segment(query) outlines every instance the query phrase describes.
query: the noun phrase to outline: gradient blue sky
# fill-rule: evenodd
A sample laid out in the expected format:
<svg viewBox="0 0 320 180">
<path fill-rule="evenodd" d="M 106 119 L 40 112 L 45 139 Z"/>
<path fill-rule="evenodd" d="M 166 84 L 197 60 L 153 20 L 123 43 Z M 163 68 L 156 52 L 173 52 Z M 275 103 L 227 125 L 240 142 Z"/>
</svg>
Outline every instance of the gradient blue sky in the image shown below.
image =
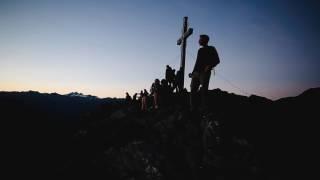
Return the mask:
<svg viewBox="0 0 320 180">
<path fill-rule="evenodd" d="M 19 91 L 34 90 L 42 92 L 57 92 L 62 94 L 74 91 L 105 97 L 123 97 L 125 92 L 133 93 L 145 88 L 149 89 L 154 79 L 164 77 L 165 65 L 169 64 L 178 70 L 180 58 L 180 47 L 176 45 L 176 41 L 181 34 L 183 16 L 189 16 L 190 26 L 194 28 L 194 34 L 189 38 L 187 48 L 186 69 L 187 73 L 191 71 L 195 62 L 195 57 L 199 47 L 197 43 L 199 35 L 205 33 L 211 37 L 210 44 L 216 46 L 222 62 L 216 69 L 217 75 L 211 77 L 210 89 L 218 88 L 239 94 L 255 94 L 274 99 L 287 96 L 294 96 L 309 88 L 320 86 L 319 60 L 320 54 L 320 20 L 319 3 L 315 1 L 274 0 L 262 1 L 231 0 L 211 1 L 130 0 L 106 1 L 77 1 L 65 0 L 47 1 L 43 0 L 33 1 L 0 0 L 0 91 Z M 190 79 L 186 78 L 185 85 L 189 89 Z"/>
</svg>

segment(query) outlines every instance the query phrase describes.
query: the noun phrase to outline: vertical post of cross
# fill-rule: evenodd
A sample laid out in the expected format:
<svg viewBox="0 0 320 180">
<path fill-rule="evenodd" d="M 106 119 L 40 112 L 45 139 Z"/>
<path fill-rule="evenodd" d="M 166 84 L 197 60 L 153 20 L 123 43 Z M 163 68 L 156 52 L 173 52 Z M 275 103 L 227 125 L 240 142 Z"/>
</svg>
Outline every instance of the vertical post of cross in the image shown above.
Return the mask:
<svg viewBox="0 0 320 180">
<path fill-rule="evenodd" d="M 181 83 L 183 88 L 184 88 L 184 84 L 185 68 L 185 64 L 186 50 L 187 38 L 193 33 L 193 29 L 192 28 L 188 28 L 188 17 L 184 17 L 182 32 L 182 34 L 180 38 L 178 39 L 177 44 L 178 45 L 180 45 L 181 49 L 181 56 L 180 67 L 180 71 L 182 71 L 182 77 L 181 81 L 183 81 L 178 83 Z"/>
</svg>

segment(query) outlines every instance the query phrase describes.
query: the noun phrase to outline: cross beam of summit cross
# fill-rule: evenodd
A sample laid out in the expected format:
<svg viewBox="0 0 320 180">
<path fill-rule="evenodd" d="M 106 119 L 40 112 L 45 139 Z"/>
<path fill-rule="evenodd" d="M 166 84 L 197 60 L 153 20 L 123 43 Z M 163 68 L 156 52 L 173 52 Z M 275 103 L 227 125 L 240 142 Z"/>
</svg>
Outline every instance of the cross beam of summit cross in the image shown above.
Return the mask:
<svg viewBox="0 0 320 180">
<path fill-rule="evenodd" d="M 193 29 L 192 28 L 188 28 L 188 17 L 184 17 L 182 33 L 181 37 L 178 39 L 177 44 L 177 45 L 181 45 L 181 58 L 180 67 L 180 71 L 182 71 L 182 78 L 180 83 L 182 84 L 182 88 L 184 88 L 184 82 L 185 68 L 185 64 L 186 50 L 187 38 L 193 33 Z"/>
</svg>

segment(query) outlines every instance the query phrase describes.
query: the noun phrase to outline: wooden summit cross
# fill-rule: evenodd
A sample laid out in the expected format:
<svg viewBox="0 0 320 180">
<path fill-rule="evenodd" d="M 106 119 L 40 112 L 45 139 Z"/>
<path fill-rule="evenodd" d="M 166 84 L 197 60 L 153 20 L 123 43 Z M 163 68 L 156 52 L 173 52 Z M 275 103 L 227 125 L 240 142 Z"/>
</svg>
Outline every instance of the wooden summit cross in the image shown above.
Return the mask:
<svg viewBox="0 0 320 180">
<path fill-rule="evenodd" d="M 184 17 L 182 33 L 181 37 L 179 39 L 178 38 L 177 45 L 181 45 L 181 58 L 180 67 L 180 71 L 182 71 L 182 77 L 181 81 L 183 82 L 180 82 L 182 86 L 183 89 L 184 87 L 184 82 L 185 68 L 185 64 L 186 50 L 187 38 L 193 33 L 193 29 L 192 28 L 188 28 L 188 17 Z"/>
</svg>

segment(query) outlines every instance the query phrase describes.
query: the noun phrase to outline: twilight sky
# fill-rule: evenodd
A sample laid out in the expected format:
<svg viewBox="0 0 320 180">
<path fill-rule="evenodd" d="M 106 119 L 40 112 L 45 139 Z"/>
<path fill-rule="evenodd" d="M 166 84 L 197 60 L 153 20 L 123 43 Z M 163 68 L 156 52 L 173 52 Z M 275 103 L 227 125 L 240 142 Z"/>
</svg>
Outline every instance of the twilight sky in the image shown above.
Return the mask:
<svg viewBox="0 0 320 180">
<path fill-rule="evenodd" d="M 33 90 L 43 92 L 55 92 L 63 94 L 73 91 L 105 97 L 123 97 L 125 92 L 133 93 L 145 88 L 149 90 L 151 84 L 155 78 L 164 78 L 166 64 L 178 70 L 180 62 L 180 47 L 175 44 L 181 33 L 183 17 L 188 15 L 190 25 L 195 31 L 188 39 L 186 63 L 186 74 L 192 71 L 199 46 L 197 42 L 200 34 L 208 34 L 212 40 L 208 43 L 217 47 L 221 62 L 216 69 L 216 76 L 211 76 L 210 89 L 217 88 L 244 95 L 255 94 L 273 99 L 277 99 L 281 97 L 297 95 L 306 89 L 320 86 L 320 6 L 317 1 L 283 0 L 254 1 L 240 0 L 203 1 L 171 0 L 107 0 L 103 1 L 89 0 L 85 1 L 79 0 L 54 0 L 50 1 L 42 0 L 0 0 L 0 91 L 22 91 Z M 185 86 L 189 89 L 190 79 L 186 77 Z"/>
</svg>

